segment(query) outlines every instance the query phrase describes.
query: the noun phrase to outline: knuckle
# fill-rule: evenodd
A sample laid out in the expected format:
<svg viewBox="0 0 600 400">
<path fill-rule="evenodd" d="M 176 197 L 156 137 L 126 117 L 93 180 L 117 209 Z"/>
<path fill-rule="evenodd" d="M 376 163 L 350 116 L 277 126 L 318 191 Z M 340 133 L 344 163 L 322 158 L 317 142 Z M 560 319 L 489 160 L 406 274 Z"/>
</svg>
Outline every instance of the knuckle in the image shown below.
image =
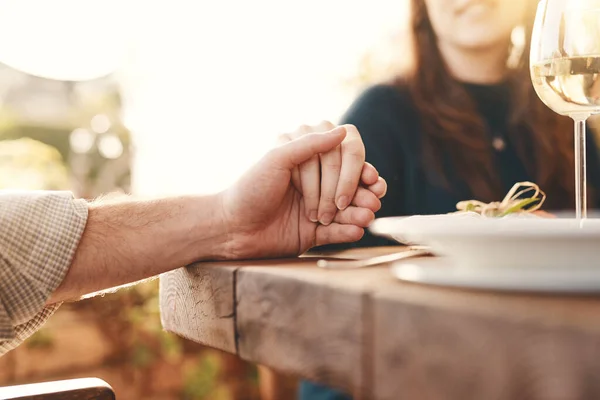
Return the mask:
<svg viewBox="0 0 600 400">
<path fill-rule="evenodd" d="M 364 156 L 365 152 L 365 149 L 363 141 L 359 138 L 348 138 L 342 144 L 347 153 L 355 153 L 360 154 Z"/>
<path fill-rule="evenodd" d="M 355 209 L 348 209 L 352 211 L 351 212 L 348 219 L 350 220 L 352 224 L 359 225 L 361 220 L 361 215 L 357 208 L 353 208 Z"/>
<path fill-rule="evenodd" d="M 313 132 L 313 128 L 310 126 L 306 124 L 301 124 L 295 131 L 301 134 L 305 134 L 308 133 Z"/>
<path fill-rule="evenodd" d="M 331 203 L 332 205 L 335 200 L 335 196 L 330 194 L 321 194 L 320 197 L 320 201 L 324 203 L 324 208 L 328 208 L 327 207 L 331 208 Z"/>
<path fill-rule="evenodd" d="M 310 203 L 311 205 L 318 202 L 320 198 L 320 196 L 318 192 L 309 191 L 305 191 L 304 196 L 305 202 Z"/>
<path fill-rule="evenodd" d="M 287 133 L 282 133 L 284 134 L 279 134 L 277 137 L 277 142 L 282 143 L 286 143 L 292 140 L 291 136 Z"/>
<path fill-rule="evenodd" d="M 327 120 L 322 120 L 319 124 L 318 126 L 327 130 L 330 130 L 335 128 L 335 125 L 331 122 Z"/>
<path fill-rule="evenodd" d="M 324 170 L 332 172 L 339 172 L 341 168 L 341 163 L 333 162 L 326 162 L 322 164 L 323 171 Z"/>
<path fill-rule="evenodd" d="M 347 157 L 354 161 L 361 162 L 359 163 L 364 163 L 365 157 L 365 153 L 364 148 L 360 147 L 352 147 L 354 148 L 349 148 L 347 152 L 345 153 Z"/>
</svg>

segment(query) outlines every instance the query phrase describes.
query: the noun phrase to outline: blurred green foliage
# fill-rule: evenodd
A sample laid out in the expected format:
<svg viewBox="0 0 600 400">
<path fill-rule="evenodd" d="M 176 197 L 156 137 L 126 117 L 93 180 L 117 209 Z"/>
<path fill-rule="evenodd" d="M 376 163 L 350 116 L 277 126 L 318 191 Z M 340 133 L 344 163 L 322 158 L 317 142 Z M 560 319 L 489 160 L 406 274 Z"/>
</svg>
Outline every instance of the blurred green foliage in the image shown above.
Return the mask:
<svg viewBox="0 0 600 400">
<path fill-rule="evenodd" d="M 221 367 L 219 358 L 216 353 L 207 352 L 209 353 L 200 358 L 196 366 L 187 373 L 184 382 L 183 395 L 183 399 L 188 400 L 202 400 L 210 398 L 217 400 L 227 400 L 228 396 L 224 393 L 216 393 L 217 383 L 219 376 L 219 371 Z"/>
<path fill-rule="evenodd" d="M 109 80 L 105 81 L 77 83 L 50 81 L 12 71 L 10 76 L 18 77 L 21 84 L 0 81 L 0 87 L 6 98 L 0 98 L 0 143 L 4 149 L 3 156 L 0 160 L 0 188 L 15 187 L 26 189 L 74 190 L 79 196 L 92 197 L 99 195 L 98 190 L 108 191 L 115 190 L 128 192 L 129 186 L 130 134 L 120 119 L 121 105 L 117 86 Z M 92 132 L 92 121 L 95 115 L 106 116 L 110 122 L 109 131 L 92 133 L 97 139 L 92 147 L 84 154 L 77 154 L 71 147 L 71 133 L 76 129 L 84 129 Z M 98 148 L 98 140 L 105 134 L 116 135 L 125 150 L 118 160 L 104 158 Z M 47 169 L 37 168 L 46 162 L 53 166 Z M 40 103 L 35 101 L 39 95 L 47 100 Z M 6 73 L 6 67 L 0 64 L 0 72 Z M 8 152 L 15 152 L 14 158 L 8 156 Z M 110 168 L 117 163 L 120 168 Z M 96 184 L 99 179 L 103 180 L 102 184 Z M 45 170 L 48 176 L 41 177 Z M 19 168 L 21 173 L 17 176 Z"/>
</svg>

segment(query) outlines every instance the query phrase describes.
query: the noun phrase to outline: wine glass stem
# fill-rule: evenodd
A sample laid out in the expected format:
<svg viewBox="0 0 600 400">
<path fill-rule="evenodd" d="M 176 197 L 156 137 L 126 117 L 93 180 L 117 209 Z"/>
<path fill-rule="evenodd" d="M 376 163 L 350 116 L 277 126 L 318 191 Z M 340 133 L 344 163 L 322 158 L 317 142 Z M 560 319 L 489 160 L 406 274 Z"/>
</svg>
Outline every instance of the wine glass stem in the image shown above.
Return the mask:
<svg viewBox="0 0 600 400">
<path fill-rule="evenodd" d="M 575 135 L 575 145 L 574 149 L 575 157 L 575 177 L 576 217 L 578 219 L 583 219 L 587 218 L 587 196 L 586 173 L 586 122 L 587 116 L 576 116 L 578 117 L 573 117 L 575 125 L 574 133 Z"/>
</svg>

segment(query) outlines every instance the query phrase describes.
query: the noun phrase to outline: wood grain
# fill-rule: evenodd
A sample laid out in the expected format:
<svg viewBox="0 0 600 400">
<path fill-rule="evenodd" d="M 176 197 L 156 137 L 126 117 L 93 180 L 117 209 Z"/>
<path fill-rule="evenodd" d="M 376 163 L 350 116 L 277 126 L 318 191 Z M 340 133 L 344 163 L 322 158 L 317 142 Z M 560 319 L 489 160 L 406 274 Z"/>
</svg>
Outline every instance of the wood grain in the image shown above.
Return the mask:
<svg viewBox="0 0 600 400">
<path fill-rule="evenodd" d="M 600 302 L 592 298 L 583 298 L 501 294 L 443 289 L 395 283 L 379 290 L 373 297 L 373 376 L 374 398 L 384 400 L 402 397 L 428 400 L 447 399 L 521 399 L 525 400 L 558 399 L 572 400 L 600 398 L 600 336 L 598 332 L 600 325 L 594 315 L 600 315 Z"/>
<path fill-rule="evenodd" d="M 387 270 L 378 269 L 347 271 L 329 271 L 316 268 L 314 259 L 302 259 L 291 261 L 276 261 L 270 266 L 248 266 L 237 270 L 237 325 L 239 355 L 244 359 L 266 365 L 282 371 L 357 393 L 368 392 L 370 384 L 362 367 L 369 362 L 364 359 L 363 346 L 370 328 L 362 323 L 368 311 L 368 290 L 383 276 L 388 277 Z"/>
<path fill-rule="evenodd" d="M 236 267 L 225 266 L 216 264 L 198 264 L 185 268 L 181 268 L 165 274 L 160 277 L 160 304 L 162 325 L 166 330 L 205 345 L 232 353 L 236 353 L 235 329 L 234 284 Z"/>
<path fill-rule="evenodd" d="M 293 372 L 311 379 L 328 382 L 332 385 L 340 387 L 350 387 L 354 381 L 360 385 L 361 360 L 360 355 L 362 298 L 352 293 L 331 290 L 300 282 L 291 282 L 280 277 L 243 270 L 239 272 L 238 317 L 239 353 L 242 358 L 270 366 L 285 372 Z"/>
<path fill-rule="evenodd" d="M 333 271 L 316 268 L 317 257 L 308 256 L 297 259 L 199 265 L 163 279 L 161 283 L 161 303 L 164 325 L 170 330 L 197 341 L 237 354 L 246 360 L 286 373 L 320 382 L 367 399 L 425 399 L 572 400 L 600 398 L 600 297 L 588 297 L 501 293 L 448 289 L 401 283 L 393 278 L 387 266 L 359 270 Z M 343 258 L 362 258 L 398 251 L 398 247 L 355 250 L 332 255 Z"/>
</svg>

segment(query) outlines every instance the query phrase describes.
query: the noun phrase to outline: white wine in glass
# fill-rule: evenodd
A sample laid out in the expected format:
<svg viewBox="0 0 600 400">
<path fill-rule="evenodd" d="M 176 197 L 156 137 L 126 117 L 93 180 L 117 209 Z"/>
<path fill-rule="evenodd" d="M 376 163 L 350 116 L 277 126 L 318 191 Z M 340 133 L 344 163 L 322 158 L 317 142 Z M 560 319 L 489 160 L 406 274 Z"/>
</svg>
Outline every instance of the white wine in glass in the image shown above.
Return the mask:
<svg viewBox="0 0 600 400">
<path fill-rule="evenodd" d="M 575 124 L 575 173 L 576 217 L 579 219 L 587 217 L 587 204 L 585 146 L 586 119 L 591 115 L 600 112 L 600 0 L 541 0 L 538 5 L 532 38 L 530 60 L 532 81 L 537 94 L 544 103 L 556 113 L 571 117 Z"/>
</svg>

